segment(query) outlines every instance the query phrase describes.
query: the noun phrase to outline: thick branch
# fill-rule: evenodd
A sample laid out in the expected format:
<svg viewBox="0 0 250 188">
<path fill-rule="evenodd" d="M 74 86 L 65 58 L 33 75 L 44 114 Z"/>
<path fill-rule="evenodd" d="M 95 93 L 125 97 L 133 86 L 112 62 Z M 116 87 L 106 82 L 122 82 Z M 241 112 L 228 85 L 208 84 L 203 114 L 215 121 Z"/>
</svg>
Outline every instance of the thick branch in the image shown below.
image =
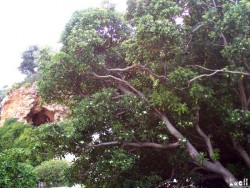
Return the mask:
<svg viewBox="0 0 250 188">
<path fill-rule="evenodd" d="M 200 136 L 204 139 L 205 143 L 206 143 L 208 152 L 211 159 L 213 158 L 213 149 L 210 138 L 202 131 L 199 125 L 199 112 L 197 109 L 196 114 L 196 123 L 195 127 Z"/>
<path fill-rule="evenodd" d="M 167 144 L 160 144 L 148 142 L 140 143 L 126 142 L 112 141 L 110 142 L 105 142 L 97 144 L 88 144 L 87 147 L 102 147 L 114 145 L 121 145 L 122 147 L 127 146 L 136 147 L 140 148 L 145 147 L 155 148 L 162 149 L 172 149 L 177 147 L 181 144 L 178 142 Z"/>
<path fill-rule="evenodd" d="M 159 75 L 153 72 L 148 68 L 144 66 L 140 65 L 135 65 L 122 69 L 118 68 L 114 69 L 108 69 L 106 70 L 111 71 L 124 72 L 132 70 L 137 71 L 135 70 L 140 70 L 144 71 L 155 78 L 156 78 L 165 83 L 167 82 L 167 78 L 165 76 L 161 75 Z"/>
<path fill-rule="evenodd" d="M 236 150 L 241 156 L 249 169 L 250 169 L 250 157 L 246 151 L 239 143 L 234 140 L 233 139 L 233 143 L 234 147 Z"/>
</svg>

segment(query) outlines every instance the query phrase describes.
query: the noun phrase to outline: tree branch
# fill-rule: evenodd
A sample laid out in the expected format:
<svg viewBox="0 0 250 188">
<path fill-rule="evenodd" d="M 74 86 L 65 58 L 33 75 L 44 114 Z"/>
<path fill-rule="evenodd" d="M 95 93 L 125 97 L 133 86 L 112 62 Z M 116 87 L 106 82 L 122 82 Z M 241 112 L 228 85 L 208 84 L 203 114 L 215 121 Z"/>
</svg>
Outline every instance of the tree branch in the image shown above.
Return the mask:
<svg viewBox="0 0 250 188">
<path fill-rule="evenodd" d="M 223 40 L 224 47 L 225 46 L 229 45 L 228 44 L 227 40 L 224 34 L 221 32 L 220 34 Z"/>
<path fill-rule="evenodd" d="M 203 74 L 193 78 L 194 79 L 189 80 L 188 83 L 190 83 L 196 80 L 197 79 L 204 77 L 209 77 L 214 75 L 218 73 L 218 71 L 213 72 L 215 73 L 207 74 Z"/>
<path fill-rule="evenodd" d="M 198 67 L 208 71 L 214 72 L 215 71 L 226 73 L 233 74 L 243 75 L 246 76 L 250 76 L 250 73 L 247 72 L 233 71 L 222 69 L 215 70 L 211 69 L 209 69 L 205 67 L 198 65 L 190 65 L 193 66 Z"/>
<path fill-rule="evenodd" d="M 166 144 L 160 144 L 148 142 L 140 143 L 126 142 L 113 141 L 109 142 L 105 142 L 97 144 L 89 144 L 88 143 L 87 148 L 92 147 L 102 147 L 114 145 L 121 145 L 122 147 L 127 146 L 137 147 L 139 148 L 146 147 L 162 149 L 172 149 L 177 147 L 181 144 L 178 141 L 174 143 Z"/>
<path fill-rule="evenodd" d="M 119 72 L 124 72 L 128 71 L 133 70 L 133 71 L 140 70 L 144 71 L 155 78 L 159 79 L 161 81 L 166 84 L 167 82 L 167 78 L 164 76 L 163 75 L 159 75 L 153 72 L 148 68 L 144 66 L 140 65 L 135 65 L 122 69 L 118 68 L 114 69 L 107 69 L 107 71 L 114 72 L 114 71 Z"/>
<path fill-rule="evenodd" d="M 195 127 L 200 136 L 204 139 L 205 143 L 206 143 L 208 152 L 211 159 L 213 158 L 213 149 L 210 138 L 202 131 L 199 125 L 199 112 L 197 109 L 196 114 L 196 123 Z"/>
<path fill-rule="evenodd" d="M 231 71 L 223 69 L 213 70 L 214 69 L 209 69 L 205 67 L 197 65 L 190 65 L 193 67 L 198 67 L 208 71 L 212 72 L 214 73 L 208 74 L 203 74 L 196 77 L 190 80 L 189 79 L 189 83 L 190 83 L 197 79 L 204 77 L 209 77 L 214 75 L 218 73 L 224 73 L 235 74 L 247 76 L 250 76 L 250 73 L 246 72 L 235 71 Z"/>
<path fill-rule="evenodd" d="M 235 149 L 240 155 L 243 159 L 249 169 L 250 169 L 250 157 L 244 148 L 237 142 L 233 139 L 233 144 Z"/>
<path fill-rule="evenodd" d="M 110 78 L 114 80 L 120 84 L 122 83 L 129 87 L 134 93 L 138 95 L 142 98 L 149 103 L 149 102 L 145 96 L 139 91 L 132 86 L 129 82 L 121 79 L 112 75 L 107 75 L 101 76 L 103 75 L 98 75 L 95 73 L 89 73 L 91 74 L 98 78 L 108 78 L 106 79 Z M 131 92 L 130 91 L 126 91 L 127 93 L 125 94 L 131 94 Z M 122 87 L 122 85 L 119 86 Z M 125 89 L 124 86 L 123 89 Z"/>
</svg>

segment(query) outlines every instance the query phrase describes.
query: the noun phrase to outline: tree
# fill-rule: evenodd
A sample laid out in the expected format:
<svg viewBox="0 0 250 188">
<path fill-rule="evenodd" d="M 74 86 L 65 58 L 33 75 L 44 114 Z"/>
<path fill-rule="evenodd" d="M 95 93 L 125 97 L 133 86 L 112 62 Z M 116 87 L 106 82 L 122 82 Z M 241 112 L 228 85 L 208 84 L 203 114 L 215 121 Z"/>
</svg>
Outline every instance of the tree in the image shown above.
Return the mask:
<svg viewBox="0 0 250 188">
<path fill-rule="evenodd" d="M 35 73 L 36 73 L 37 70 L 36 69 L 38 66 L 35 60 L 35 54 L 38 50 L 38 47 L 36 46 L 30 46 L 27 51 L 26 49 L 22 54 L 22 61 L 19 67 L 18 68 L 21 72 L 22 73 L 26 75 L 31 75 Z"/>
<path fill-rule="evenodd" d="M 28 188 L 36 187 L 37 178 L 35 174 L 33 172 L 33 167 L 23 162 L 25 158 L 25 153 L 23 150 L 19 149 L 13 149 L 9 150 L 5 150 L 5 151 L 0 153 L 0 187 L 9 188 L 17 187 Z"/>
<path fill-rule="evenodd" d="M 46 133 L 43 137 L 44 142 L 56 147 L 56 152 L 63 154 L 69 152 L 75 154 L 77 159 L 71 170 L 74 180 L 83 181 L 88 187 L 163 187 L 167 184 L 173 184 L 175 178 L 178 186 L 192 184 L 215 187 L 222 187 L 249 175 L 249 167 L 250 161 L 248 140 L 250 116 L 250 87 L 249 83 L 250 69 L 250 46 L 249 1 L 215 1 L 211 0 L 171 1 L 161 0 L 143 1 L 129 0 L 126 17 L 128 24 L 112 9 L 92 9 L 76 12 L 68 23 L 62 36 L 63 49 L 58 53 L 50 56 L 51 61 L 41 64 L 41 80 L 38 86 L 45 101 L 54 101 L 63 102 L 71 107 L 72 111 L 68 127 L 58 124 L 39 128 L 41 132 Z M 183 18 L 182 24 L 177 23 L 175 18 Z"/>
<path fill-rule="evenodd" d="M 40 182 L 45 182 L 47 186 L 65 186 L 67 183 L 67 181 L 64 175 L 64 173 L 67 169 L 69 166 L 68 162 L 66 160 L 62 160 L 52 159 L 54 160 L 46 161 L 42 162 L 40 165 L 35 167 L 34 171 L 35 173 L 38 177 Z"/>
</svg>

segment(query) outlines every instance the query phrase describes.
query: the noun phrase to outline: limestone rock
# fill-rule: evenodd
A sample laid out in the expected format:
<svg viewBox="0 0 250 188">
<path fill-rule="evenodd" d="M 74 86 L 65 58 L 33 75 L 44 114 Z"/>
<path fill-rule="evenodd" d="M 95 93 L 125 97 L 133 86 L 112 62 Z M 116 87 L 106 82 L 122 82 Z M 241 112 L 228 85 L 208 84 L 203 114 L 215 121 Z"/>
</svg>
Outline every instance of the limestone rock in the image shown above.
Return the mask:
<svg viewBox="0 0 250 188">
<path fill-rule="evenodd" d="M 68 108 L 62 105 L 54 104 L 44 105 L 40 105 L 41 99 L 38 92 L 35 84 L 34 84 L 29 87 L 22 87 L 13 91 L 7 96 L 5 98 L 2 102 L 1 105 L 2 109 L 1 110 L 1 115 L 0 126 L 3 124 L 6 119 L 11 118 L 17 118 L 17 120 L 21 122 L 30 123 L 36 126 L 40 126 L 39 125 L 47 122 L 62 121 L 64 117 L 68 114 L 69 111 Z"/>
</svg>

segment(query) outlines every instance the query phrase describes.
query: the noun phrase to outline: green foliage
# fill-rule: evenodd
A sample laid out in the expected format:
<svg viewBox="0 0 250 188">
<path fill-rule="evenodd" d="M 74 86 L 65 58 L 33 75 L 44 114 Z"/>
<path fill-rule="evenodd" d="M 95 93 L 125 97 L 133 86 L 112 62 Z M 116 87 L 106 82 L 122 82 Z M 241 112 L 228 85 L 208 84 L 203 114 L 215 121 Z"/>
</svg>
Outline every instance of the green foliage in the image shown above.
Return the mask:
<svg viewBox="0 0 250 188">
<path fill-rule="evenodd" d="M 33 167 L 30 165 L 24 163 L 25 159 L 25 152 L 21 149 L 12 149 L 10 150 L 6 150 L 0 153 L 0 187 L 10 188 L 17 187 L 29 188 L 36 187 L 37 179 L 36 175 L 33 172 Z"/>
<path fill-rule="evenodd" d="M 62 160 L 55 159 L 48 161 L 46 161 L 42 162 L 42 163 L 34 168 L 34 172 L 38 177 L 39 181 L 44 182 L 45 182 L 47 186 L 63 186 L 67 185 L 67 181 L 64 175 L 64 172 L 69 166 L 68 162 L 66 160 Z"/>
<path fill-rule="evenodd" d="M 217 159 L 218 161 L 220 156 L 219 153 L 220 153 L 219 149 L 214 149 L 212 157 L 212 159 L 216 161 Z"/>
<path fill-rule="evenodd" d="M 198 159 L 200 164 L 203 165 L 204 164 L 205 156 L 206 156 L 204 152 L 200 152 L 199 154 L 199 158 Z"/>
</svg>

